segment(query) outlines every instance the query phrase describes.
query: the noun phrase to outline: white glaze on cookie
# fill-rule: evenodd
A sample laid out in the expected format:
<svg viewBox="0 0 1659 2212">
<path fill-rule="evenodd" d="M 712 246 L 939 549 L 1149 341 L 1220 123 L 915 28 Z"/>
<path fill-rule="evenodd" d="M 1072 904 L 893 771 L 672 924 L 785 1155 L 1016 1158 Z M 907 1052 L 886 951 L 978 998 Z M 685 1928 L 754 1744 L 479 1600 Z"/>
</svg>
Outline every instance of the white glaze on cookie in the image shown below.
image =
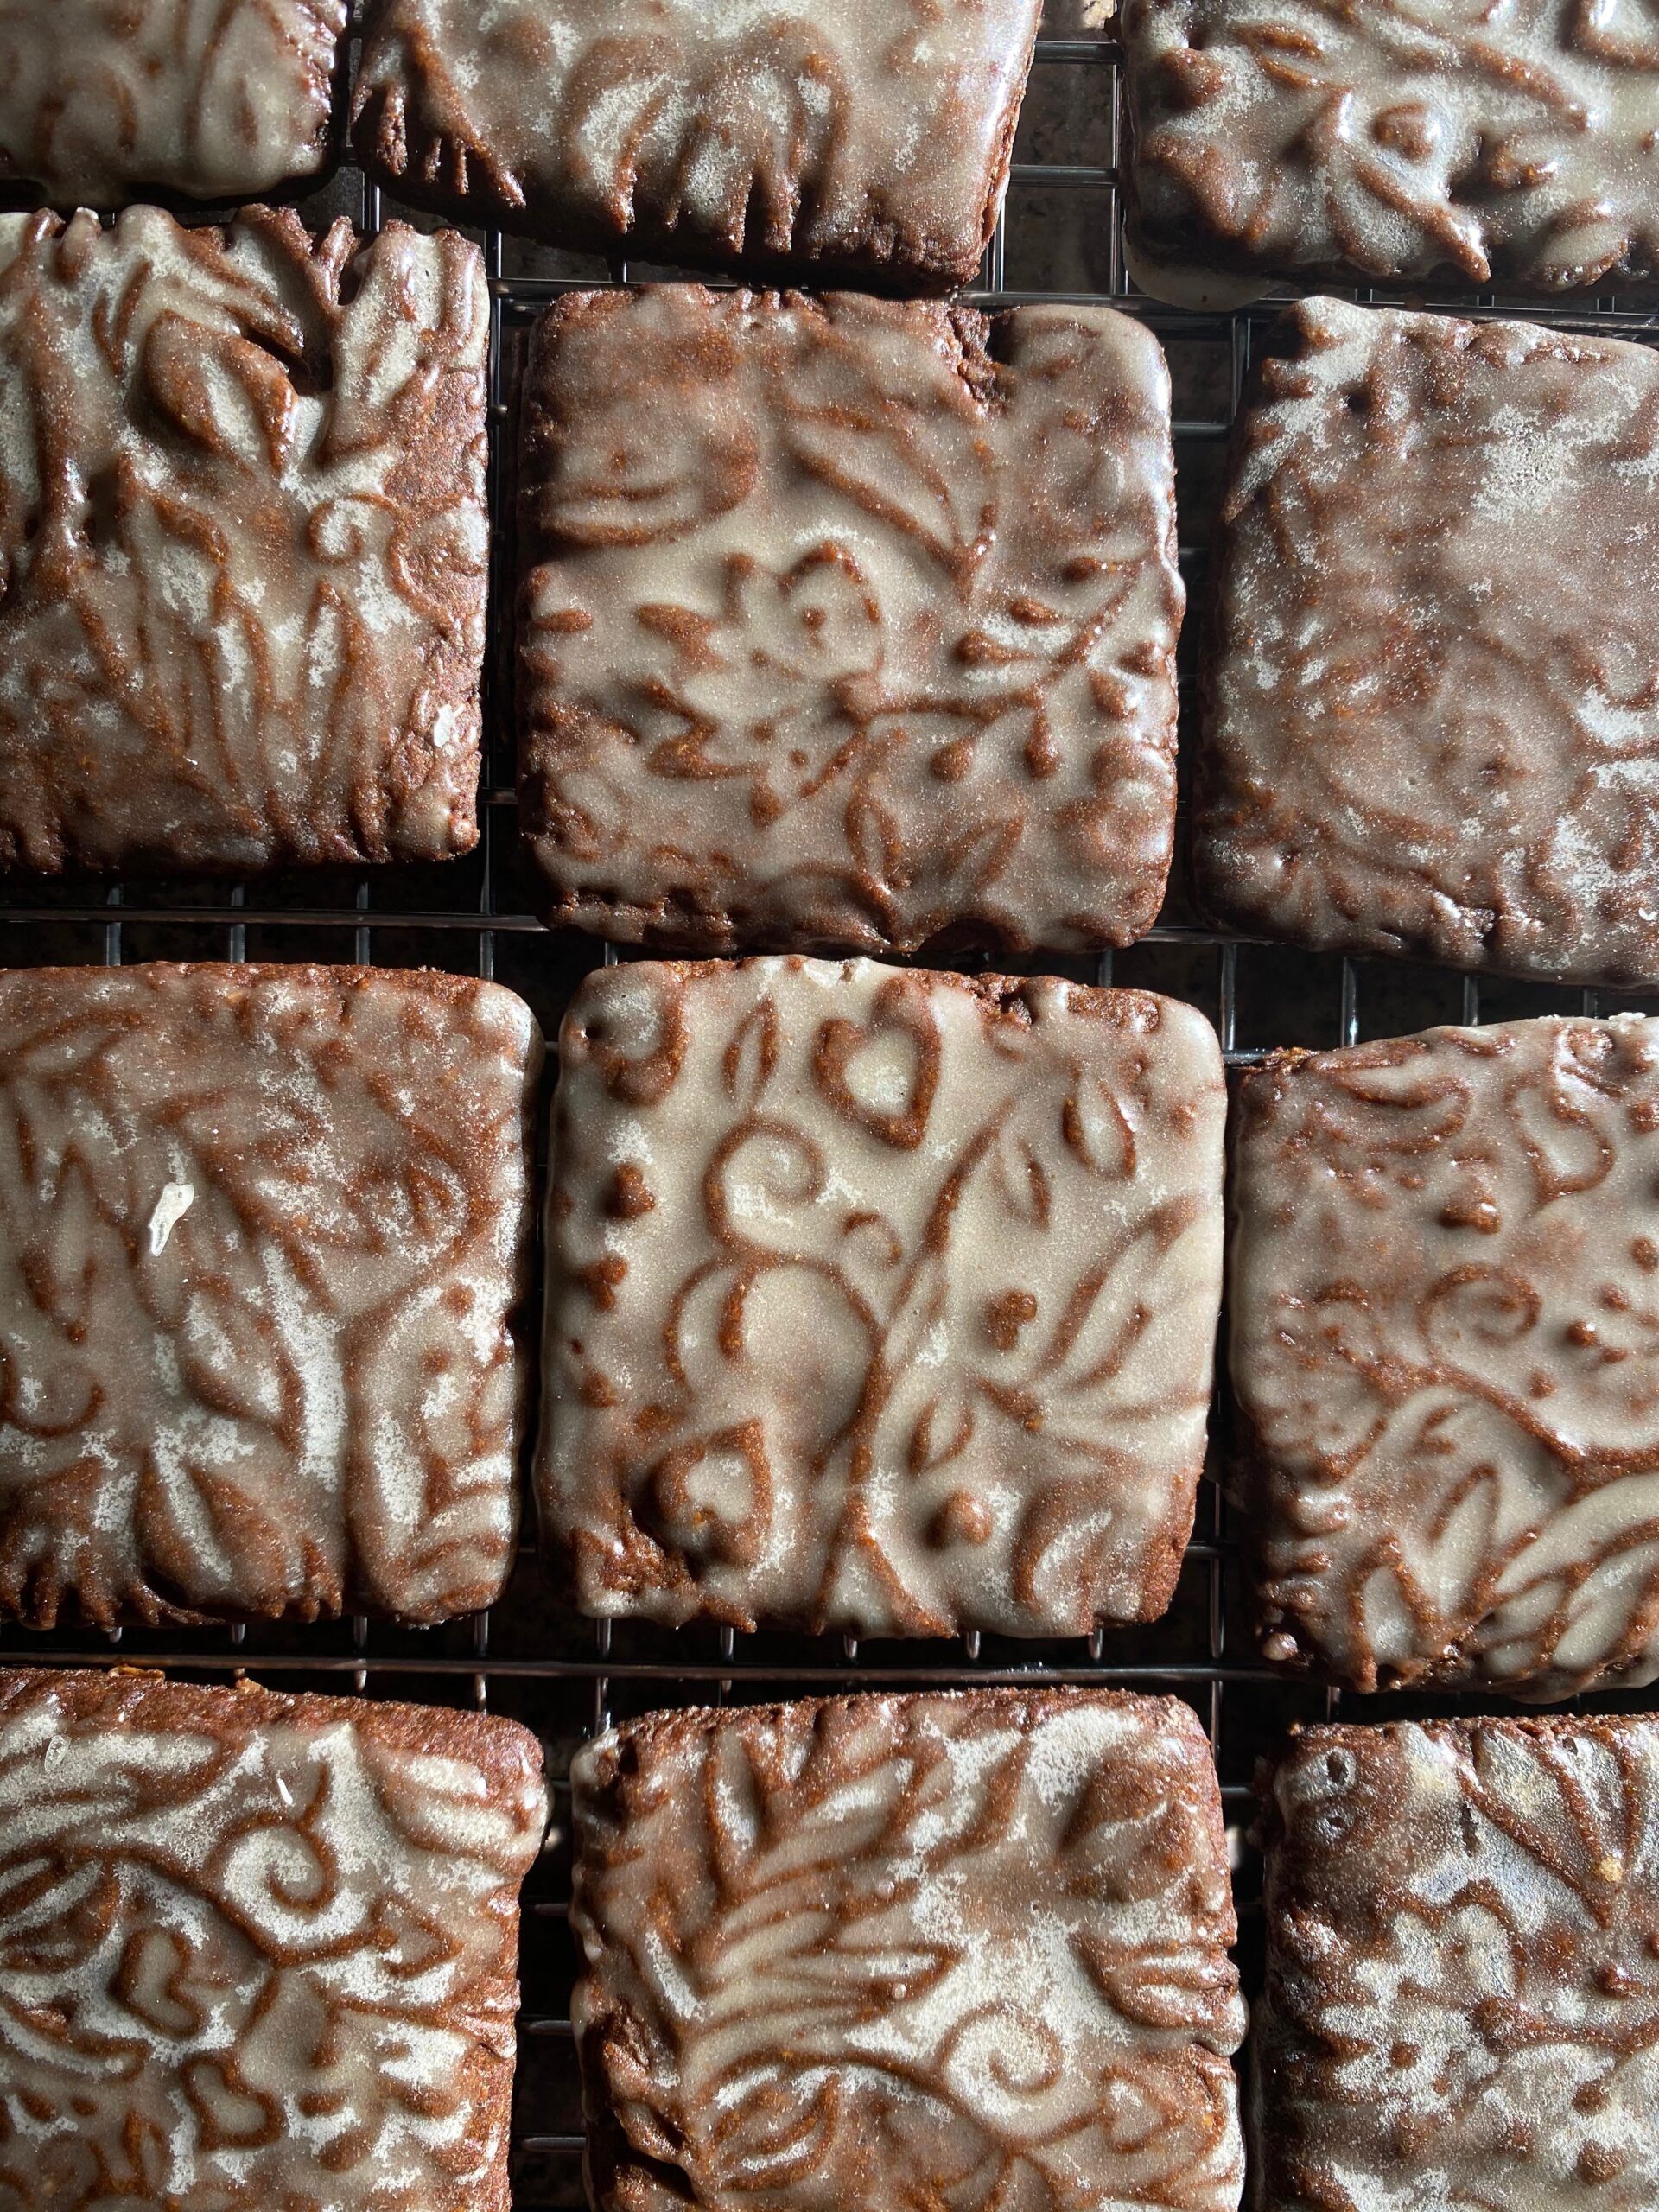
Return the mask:
<svg viewBox="0 0 1659 2212">
<path fill-rule="evenodd" d="M 1315 1666 L 1363 1689 L 1385 1682 L 1489 1683 L 1520 1694 L 1559 1699 L 1609 1679 L 1645 1683 L 1659 1674 L 1659 1246 L 1653 1207 L 1659 1168 L 1659 1022 L 1631 1014 L 1605 1022 L 1551 1019 L 1454 1030 L 1313 1056 L 1284 1056 L 1244 1078 L 1236 1134 L 1230 1301 L 1234 1386 L 1244 1419 L 1245 1491 L 1268 1655 Z"/>
<path fill-rule="evenodd" d="M 518 1886 L 541 1843 L 547 1807 L 535 1738 L 512 1721 L 404 1707 L 186 1686 L 142 1676 L 0 1673 L 0 2208 L 87 2212 L 120 2199 L 196 2212 L 285 2212 L 300 2203 L 360 2212 L 507 2212 L 506 2133 L 513 2063 Z"/>
<path fill-rule="evenodd" d="M 589 2130 L 590 2177 L 599 2211 L 889 2212 L 906 2201 L 975 2212 L 1129 2204 L 1235 2212 L 1243 2174 L 1231 2067 L 1245 2018 L 1227 1947 L 1236 1933 L 1214 1770 L 1197 1717 L 1174 1700 L 1039 1691 L 846 1700 L 733 1712 L 660 1714 L 585 1748 L 573 1770 L 579 1846 L 572 1919 L 588 1964 L 575 2004 Z"/>
<path fill-rule="evenodd" d="M 1370 0 L 1345 8 L 1315 0 L 1127 0 L 1124 16 L 1131 137 L 1129 235 L 1154 257 L 1259 275 L 1315 276 L 1338 282 L 1427 278 L 1476 289 L 1491 283 L 1543 293 L 1652 282 L 1659 253 L 1659 31 L 1649 0 L 1503 0 L 1474 8 L 1459 0 Z"/>
<path fill-rule="evenodd" d="M 423 236 L 397 222 L 367 245 L 343 221 L 317 239 L 288 211 L 250 210 L 226 230 L 185 230 L 159 209 L 137 207 L 102 232 L 92 217 L 0 216 L 0 863 L 54 872 L 73 863 L 253 869 L 278 864 L 443 859 L 475 844 L 486 558 L 485 404 L 489 306 L 480 253 L 453 232 Z"/>
<path fill-rule="evenodd" d="M 1302 1730 L 1274 1774 L 1266 1816 L 1268 1980 L 1254 2024 L 1252 2159 L 1257 2204 L 1288 2212 L 1648 2212 L 1659 2195 L 1659 1728 L 1648 1717 L 1611 1716 L 1534 1722 L 1488 1719 Z"/>
<path fill-rule="evenodd" d="M 1185 601 L 1177 562 L 1167 368 L 1154 339 L 1109 308 L 1025 308 L 993 319 L 941 306 L 672 288 L 566 297 L 539 328 L 528 373 L 521 514 L 522 813 L 554 920 L 677 950 L 916 950 L 938 936 L 1018 951 L 1128 944 L 1152 925 L 1165 893 L 1175 814 L 1175 649 Z"/>
<path fill-rule="evenodd" d="M 547 1231 L 550 1269 L 538 1477 L 544 1530 L 586 1611 L 913 1635 L 977 1627 L 1026 1635 L 1086 1633 L 1097 1620 L 1154 1618 L 1167 1607 L 1188 1534 L 1203 1455 L 1219 1282 L 1224 1083 L 1215 1033 L 1192 1009 L 1147 994 L 780 958 L 728 965 L 631 963 L 589 977 L 563 1027 Z"/>
<path fill-rule="evenodd" d="M 431 1622 L 496 1598 L 512 1561 L 526 1359 L 515 1323 L 530 1268 L 532 1105 L 542 1044 L 528 1008 L 508 991 L 448 976 L 350 969 L 157 967 L 13 971 L 0 977 L 0 1611 L 44 1627 L 74 1607 L 98 1620 L 364 1610 Z"/>
</svg>

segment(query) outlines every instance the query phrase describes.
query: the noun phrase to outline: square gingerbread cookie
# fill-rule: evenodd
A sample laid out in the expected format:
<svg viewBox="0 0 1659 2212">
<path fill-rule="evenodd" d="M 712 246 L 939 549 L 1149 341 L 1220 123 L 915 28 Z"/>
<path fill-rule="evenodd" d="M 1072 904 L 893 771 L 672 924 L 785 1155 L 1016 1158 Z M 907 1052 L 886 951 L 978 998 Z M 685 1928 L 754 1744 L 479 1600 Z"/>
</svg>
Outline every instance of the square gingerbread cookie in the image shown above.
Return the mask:
<svg viewBox="0 0 1659 2212">
<path fill-rule="evenodd" d="M 595 251 L 912 290 L 942 290 L 972 282 L 1001 209 L 1042 1 L 1039 0 L 374 0 L 353 98 L 355 141 L 363 162 L 397 196 L 425 201 L 474 225 L 496 224 Z"/>
<path fill-rule="evenodd" d="M 1475 10 L 1452 0 L 1332 9 L 1318 0 L 1127 0 L 1122 13 L 1129 132 L 1128 238 L 1132 266 L 1156 292 L 1192 271 L 1351 283 L 1455 284 L 1468 292 L 1495 285 L 1545 295 L 1650 285 L 1659 270 L 1659 172 L 1653 131 L 1659 110 L 1659 44 L 1643 6 L 1597 9 L 1546 0 Z"/>
<path fill-rule="evenodd" d="M 521 472 L 521 816 L 551 921 L 677 950 L 917 950 L 931 944 L 1065 950 L 1130 943 L 1153 923 L 1164 896 L 1176 814 L 1174 654 L 1185 601 L 1176 557 L 1168 369 L 1153 337 L 1108 308 L 1026 307 L 994 318 L 939 305 L 659 288 L 565 296 L 540 324 L 529 365 Z"/>
<path fill-rule="evenodd" d="M 105 231 L 90 216 L 0 215 L 0 866 L 55 874 L 69 867 L 253 872 L 280 866 L 445 860 L 475 845 L 487 541 L 485 496 L 488 297 L 480 252 L 454 233 L 421 234 L 397 222 L 365 243 L 344 222 L 315 238 L 291 211 L 250 210 L 226 229 L 184 229 L 157 208 L 133 207 Z"/>
<path fill-rule="evenodd" d="M 889 2212 L 912 2203 L 980 2212 L 1017 2207 L 1179 2205 L 1186 2212 L 1236 2212 L 1243 2172 L 1230 2058 L 1246 2024 L 1228 1948 L 1236 1934 L 1216 1774 L 1197 1716 L 1176 1700 L 1036 1689 L 836 1700 L 736 1711 L 658 1713 L 584 1748 L 573 1768 L 577 1855 L 572 1919 L 588 1967 L 575 2001 L 596 2212 Z"/>
<path fill-rule="evenodd" d="M 739 963 L 626 964 L 588 977 L 563 1025 L 547 1223 L 549 1280 L 538 1484 L 543 1535 L 556 1573 L 589 1614 L 868 1634 L 1086 1635 L 1099 1621 L 1154 1619 L 1169 1605 L 1191 1528 L 1204 1452 L 1220 1280 L 1224 1076 L 1215 1033 L 1193 1009 L 1142 992 L 782 958 Z"/>
<path fill-rule="evenodd" d="M 1481 2212 L 1647 2212 L 1659 2199 L 1659 1726 L 1649 1716 L 1605 1716 L 1545 1720 L 1472 1719 L 1300 1730 L 1274 1772 L 1266 1806 L 1267 1990 L 1253 2019 L 1252 2202 L 1264 2212 L 1378 2212 L 1382 2207 L 1481 2207 Z"/>
<path fill-rule="evenodd" d="M 1366 308 L 1316 298 L 1287 314 L 1243 421 L 1223 511 L 1217 621 L 1195 778 L 1195 865 L 1200 902 L 1225 925 L 1309 945 L 1622 988 L 1659 982 L 1659 823 L 1649 789 L 1659 754 L 1659 601 L 1651 540 L 1659 474 L 1659 351 L 1529 326 Z"/>
<path fill-rule="evenodd" d="M 482 1608 L 499 1595 L 512 1561 L 527 1357 L 519 1324 L 532 1249 L 532 1119 L 542 1040 L 527 1006 L 505 989 L 447 976 L 352 969 L 159 966 L 0 973 L 0 1615 L 42 1629 L 77 1614 L 97 1623 L 372 1612 L 425 1624 Z"/>
<path fill-rule="evenodd" d="M 1653 1384 L 1659 1313 L 1659 1021 L 1630 1014 L 1608 1020 L 1548 1019 L 1427 1033 L 1324 1054 L 1281 1054 L 1243 1078 L 1235 1122 L 1229 1301 L 1233 1386 L 1242 1418 L 1240 1482 L 1267 1655 L 1362 1689 L 1422 1683 L 1547 1698 L 1659 1676 L 1659 1404 Z"/>
<path fill-rule="evenodd" d="M 538 1854 L 548 1811 L 537 1740 L 514 1721 L 417 1707 L 188 1685 L 152 1675 L 0 1671 L 0 2212 L 86 2212 L 118 2202 L 200 2212 L 232 2204 L 256 2212 L 324 2205 L 333 2212 L 508 2212 L 507 2147 L 514 2056 L 519 1885 Z"/>
<path fill-rule="evenodd" d="M 118 206 L 148 188 L 213 200 L 250 196 L 322 170 L 333 155 L 332 108 L 350 12 L 346 0 L 9 0 L 0 13 L 0 181 L 32 183 L 56 205 Z"/>
</svg>

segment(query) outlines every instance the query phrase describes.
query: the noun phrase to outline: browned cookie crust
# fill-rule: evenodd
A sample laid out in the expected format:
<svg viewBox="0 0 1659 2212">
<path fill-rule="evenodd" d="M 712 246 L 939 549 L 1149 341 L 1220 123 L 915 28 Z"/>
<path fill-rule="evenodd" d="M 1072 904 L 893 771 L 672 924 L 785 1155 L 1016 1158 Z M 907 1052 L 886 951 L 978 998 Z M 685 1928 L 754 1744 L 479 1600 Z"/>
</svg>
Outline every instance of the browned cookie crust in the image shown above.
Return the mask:
<svg viewBox="0 0 1659 2212">
<path fill-rule="evenodd" d="M 1368 1690 L 1382 1683 L 1490 1684 L 1519 1694 L 1560 1698 L 1614 1679 L 1642 1684 L 1659 1675 L 1659 1400 L 1655 1391 L 1659 1271 L 1659 1022 L 1630 1014 L 1606 1022 L 1553 1019 L 1451 1030 L 1313 1056 L 1281 1055 L 1243 1079 L 1236 1122 L 1229 1296 L 1234 1386 L 1243 1420 L 1244 1483 L 1267 1652 Z"/>
<path fill-rule="evenodd" d="M 601 251 L 741 268 L 746 273 L 876 281 L 899 289 L 938 290 L 972 281 L 1003 201 L 1016 123 L 1042 6 L 1035 0 L 376 0 L 353 99 L 355 139 L 364 162 L 394 190 L 478 223 L 493 222 Z"/>
<path fill-rule="evenodd" d="M 589 2185 L 600 2212 L 892 2212 L 899 2205 L 950 2206 L 955 2212 L 1131 2203 L 1234 2212 L 1243 2176 L 1231 2068 L 1245 2019 L 1228 1949 L 1236 1932 L 1215 1769 L 1196 1716 L 1176 1700 L 1062 1689 L 851 1699 L 650 1717 L 583 1750 L 573 1770 L 578 1847 L 572 1916 L 589 1969 L 574 2000 L 589 2131 Z"/>
<path fill-rule="evenodd" d="M 779 958 L 728 965 L 625 965 L 589 977 L 563 1027 L 547 1229 L 550 1275 L 538 1478 L 543 1524 L 560 1573 L 590 1613 L 918 1636 L 982 1627 L 1018 1635 L 1086 1634 L 1098 1620 L 1155 1618 L 1169 1605 L 1192 1522 L 1204 1446 L 1220 1281 L 1223 1075 L 1215 1034 L 1192 1008 L 1141 993 Z"/>
<path fill-rule="evenodd" d="M 1454 0 L 1370 0 L 1342 7 L 1319 0 L 1127 0 L 1123 16 L 1131 154 L 1128 169 L 1130 245 L 1157 264 L 1344 283 L 1399 279 L 1550 293 L 1650 284 L 1659 271 L 1659 32 L 1649 0 L 1519 0 L 1498 8 L 1472 8 Z"/>
<path fill-rule="evenodd" d="M 1223 512 L 1217 622 L 1197 782 L 1195 864 L 1201 902 L 1229 925 L 1306 944 L 1614 986 L 1659 981 L 1659 570 L 1653 527 L 1659 481 L 1659 354 L 1648 348 L 1506 323 L 1475 323 L 1310 300 L 1288 314 L 1242 428 Z"/>
<path fill-rule="evenodd" d="M 536 1738 L 513 1721 L 406 1706 L 190 1686 L 149 1675 L 0 1672 L 0 2212 L 90 2212 L 119 2200 L 194 2212 L 285 2212 L 309 2204 L 344 2212 L 507 2212 L 519 1885 L 539 1852 L 547 1810 Z"/>
<path fill-rule="evenodd" d="M 90 217 L 0 216 L 0 864 L 54 872 L 72 864 L 255 870 L 276 864 L 441 860 L 475 844 L 486 556 L 485 494 L 487 296 L 479 251 L 451 232 L 424 237 L 397 223 L 365 245 L 344 221 L 315 239 L 290 212 L 251 209 L 226 230 L 185 230 L 156 208 L 132 208 L 107 232 Z"/>
<path fill-rule="evenodd" d="M 526 1359 L 517 1326 L 531 1249 L 531 1117 L 542 1041 L 527 1007 L 506 990 L 441 975 L 308 968 L 147 966 L 0 974 L 0 1613 L 43 1628 L 75 1609 L 95 1621 L 372 1611 L 428 1623 L 480 1608 L 498 1596 L 512 1562 Z"/>
<path fill-rule="evenodd" d="M 1266 1814 L 1268 1981 L 1253 2029 L 1252 2163 L 1258 2212 L 1382 2212 L 1382 2207 L 1479 2207 L 1482 2212 L 1649 2212 L 1659 2194 L 1659 1723 L 1646 1716 L 1520 1721 L 1488 1719 L 1300 1730 L 1274 1776 Z"/>
<path fill-rule="evenodd" d="M 1020 951 L 1127 944 L 1151 925 L 1164 895 L 1175 810 L 1175 648 L 1184 603 L 1177 560 L 1167 369 L 1154 339 L 1107 308 L 1027 308 L 992 319 L 936 305 L 662 288 L 565 297 L 540 326 L 528 374 L 524 441 L 521 810 L 554 921 L 676 949 L 916 950 L 938 937 Z"/>
<path fill-rule="evenodd" d="M 252 194 L 321 170 L 330 158 L 332 99 L 349 16 L 346 0 L 8 0 L 0 10 L 0 181 L 26 181 L 59 205 L 116 205 L 146 187 L 216 200 Z"/>
</svg>

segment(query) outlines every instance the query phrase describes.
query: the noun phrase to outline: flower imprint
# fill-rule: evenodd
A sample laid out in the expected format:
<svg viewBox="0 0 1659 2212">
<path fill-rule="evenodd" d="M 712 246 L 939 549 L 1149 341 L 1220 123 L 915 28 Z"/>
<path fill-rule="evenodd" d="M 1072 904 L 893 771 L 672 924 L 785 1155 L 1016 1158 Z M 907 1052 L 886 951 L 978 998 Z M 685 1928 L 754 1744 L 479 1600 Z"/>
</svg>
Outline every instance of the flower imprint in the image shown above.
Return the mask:
<svg viewBox="0 0 1659 2212">
<path fill-rule="evenodd" d="M 691 777 L 747 776 L 753 781 L 750 804 L 758 824 L 776 819 L 799 798 L 812 795 L 855 760 L 877 701 L 883 645 L 881 610 L 852 555 L 839 544 L 826 542 L 781 574 L 742 554 L 727 563 L 721 615 L 706 620 L 681 609 L 642 608 L 640 622 L 662 636 L 672 653 L 673 669 L 662 678 L 664 698 L 684 723 L 684 732 L 655 747 L 651 760 L 657 772 Z"/>
</svg>

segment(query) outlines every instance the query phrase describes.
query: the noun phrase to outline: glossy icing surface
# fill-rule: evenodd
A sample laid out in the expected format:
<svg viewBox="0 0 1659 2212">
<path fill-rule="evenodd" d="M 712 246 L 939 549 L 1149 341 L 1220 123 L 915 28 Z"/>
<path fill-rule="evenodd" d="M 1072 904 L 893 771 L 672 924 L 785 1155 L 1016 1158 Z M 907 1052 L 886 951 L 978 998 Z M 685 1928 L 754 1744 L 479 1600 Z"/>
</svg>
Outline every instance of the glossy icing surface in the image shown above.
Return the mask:
<svg viewBox="0 0 1659 2212">
<path fill-rule="evenodd" d="M 588 977 L 564 1024 L 547 1224 L 550 1278 L 538 1476 L 543 1531 L 587 1611 L 915 1635 L 979 1627 L 1025 1635 L 1086 1633 L 1096 1619 L 1155 1618 L 1173 1593 L 1203 1459 L 1220 1278 L 1223 1077 L 1215 1033 L 1192 1008 L 1146 994 L 781 958 L 727 965 L 627 963 Z"/>
<path fill-rule="evenodd" d="M 398 191 L 572 245 L 683 260 L 836 272 L 931 289 L 972 280 L 1000 206 L 1041 2 L 1038 0 L 377 0 L 353 103 L 360 152 Z"/>
<path fill-rule="evenodd" d="M 1230 2056 L 1245 2020 L 1228 1948 L 1236 1932 L 1214 1768 L 1195 1715 L 1173 1700 L 1040 1691 L 880 1698 L 658 1716 L 583 1748 L 572 1770 L 579 1845 L 573 1921 L 588 1966 L 574 2005 L 589 2126 L 590 2177 L 599 2212 L 887 2212 L 906 2201 L 976 2212 L 1138 2205 L 1234 2212 L 1243 2177 Z"/>
<path fill-rule="evenodd" d="M 1659 766 L 1659 573 L 1651 551 L 1659 463 L 1659 356 L 1646 347 L 1495 321 L 1484 324 L 1313 300 L 1287 315 L 1242 429 L 1224 505 L 1218 620 L 1196 784 L 1195 861 L 1202 901 L 1231 925 L 1312 944 L 1615 985 L 1659 980 L 1659 830 L 1651 793 Z"/>
<path fill-rule="evenodd" d="M 1128 943 L 1151 925 L 1164 895 L 1175 810 L 1175 648 L 1185 601 L 1176 557 L 1168 372 L 1155 340 L 1109 308 L 1023 308 L 994 319 L 935 305 L 673 288 L 566 297 L 540 327 L 528 373 L 521 509 L 522 813 L 554 920 L 678 949 L 916 950 L 938 936 L 1022 951 Z"/>
<path fill-rule="evenodd" d="M 1345 8 L 1313 0 L 1128 0 L 1124 13 L 1132 144 L 1130 238 L 1147 251 L 1171 262 L 1338 280 L 1429 279 L 1476 289 L 1491 283 L 1541 293 L 1652 282 L 1659 256 L 1659 22 L 1649 0 L 1370 0 Z"/>
<path fill-rule="evenodd" d="M 0 1673 L 0 2205 L 7 2212 L 87 2212 L 123 2201 L 197 2212 L 289 2212 L 298 2205 L 356 2212 L 507 2212 L 506 2140 L 513 2064 L 518 1885 L 537 1854 L 547 1815 L 538 1745 L 517 1723 L 451 1712 L 165 1683 L 156 1676 Z"/>
<path fill-rule="evenodd" d="M 1369 1690 L 1381 1681 L 1489 1686 L 1554 1700 L 1607 1681 L 1648 1681 L 1659 1674 L 1659 1288 L 1653 1209 L 1659 1165 L 1659 1022 L 1630 1014 L 1606 1021 L 1549 1019 L 1453 1030 L 1270 1063 L 1244 1079 L 1236 1128 L 1229 1305 L 1246 1493 L 1267 1652 Z"/>
<path fill-rule="evenodd" d="M 0 179 L 34 182 L 54 204 L 111 206 L 132 197 L 135 188 L 163 188 L 209 200 L 248 195 L 321 169 L 329 156 L 332 97 L 349 13 L 347 0 L 0 0 Z"/>
<path fill-rule="evenodd" d="M 317 240 L 288 211 L 251 210 L 226 230 L 185 230 L 159 209 L 136 207 L 104 232 L 91 216 L 0 215 L 0 863 L 53 872 L 72 864 L 255 869 L 278 864 L 444 859 L 474 844 L 486 589 L 485 421 L 488 301 L 480 253 L 452 232 L 423 237 L 398 222 L 365 245 L 343 221 Z"/>
<path fill-rule="evenodd" d="M 12 971 L 0 976 L 0 1611 L 42 1627 L 79 1610 L 95 1620 L 372 1611 L 429 1622 L 476 1609 L 496 1598 L 512 1562 L 526 1356 L 515 1325 L 531 1264 L 531 1112 L 542 1045 L 527 1007 L 505 990 L 445 976 L 346 969 L 156 967 Z"/>
<path fill-rule="evenodd" d="M 1268 1993 L 1255 2010 L 1252 2160 L 1262 2204 L 1274 2212 L 1405 2212 L 1427 2207 L 1501 2212 L 1646 2212 L 1659 2195 L 1659 1727 L 1649 1717 L 1611 1716 L 1535 1722 L 1491 1719 L 1306 1729 L 1277 1768 L 1267 1808 Z"/>
</svg>

